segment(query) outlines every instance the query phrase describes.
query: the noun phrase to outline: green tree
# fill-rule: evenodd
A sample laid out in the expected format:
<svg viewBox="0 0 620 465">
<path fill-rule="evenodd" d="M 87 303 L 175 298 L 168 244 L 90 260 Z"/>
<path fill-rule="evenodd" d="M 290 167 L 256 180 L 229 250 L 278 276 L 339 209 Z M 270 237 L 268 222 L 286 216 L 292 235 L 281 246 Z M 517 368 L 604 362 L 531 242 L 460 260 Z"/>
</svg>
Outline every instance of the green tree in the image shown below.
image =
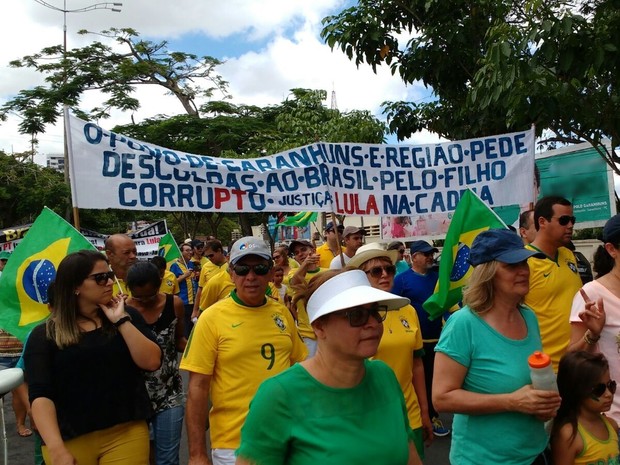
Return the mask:
<svg viewBox="0 0 620 465">
<path fill-rule="evenodd" d="M 574 143 L 587 141 L 594 146 L 618 174 L 620 158 L 615 151 L 607 152 L 601 141 L 610 138 L 614 148 L 620 143 L 620 84 L 618 43 L 620 38 L 620 10 L 616 1 L 606 0 L 564 1 L 560 0 L 515 2 L 511 1 L 411 0 L 359 0 L 357 5 L 325 19 L 322 35 L 330 46 L 339 48 L 358 65 L 366 63 L 374 69 L 385 64 L 407 84 L 419 81 L 432 90 L 432 98 L 421 102 L 384 102 L 384 110 L 388 117 L 389 127 L 401 140 L 422 129 L 427 129 L 449 139 L 461 139 L 525 129 L 535 123 L 537 135 L 544 135 L 546 142 Z"/>
<path fill-rule="evenodd" d="M 0 151 L 0 225 L 8 227 L 32 222 L 45 206 L 49 207 L 60 214 L 66 209 L 69 190 L 64 182 L 62 174 L 52 169 L 43 167 L 29 161 L 20 161 L 14 157 Z"/>
<path fill-rule="evenodd" d="M 44 75 L 46 85 L 20 91 L 17 96 L 7 101 L 0 109 L 0 118 L 6 119 L 8 112 L 14 112 L 23 118 L 19 125 L 21 133 L 33 135 L 43 132 L 47 125 L 55 123 L 62 115 L 62 106 L 67 105 L 77 114 L 86 119 L 108 117 L 110 109 L 115 108 L 131 112 L 139 108 L 140 102 L 133 95 L 136 85 L 155 85 L 163 88 L 180 102 L 187 114 L 199 115 L 201 98 L 210 98 L 216 90 L 226 94 L 227 84 L 215 70 L 221 61 L 209 56 L 199 57 L 193 54 L 168 50 L 167 41 L 156 43 L 138 39 L 139 34 L 133 28 L 103 30 L 99 35 L 116 41 L 125 51 L 118 52 L 109 45 L 96 41 L 84 47 L 63 51 L 62 45 L 47 47 L 37 53 L 11 62 L 10 66 L 18 68 L 30 68 Z M 79 109 L 82 96 L 87 90 L 99 90 L 106 98 L 100 106 L 87 110 Z M 197 83 L 208 83 L 203 87 Z M 79 34 L 88 34 L 87 30 Z"/>
</svg>

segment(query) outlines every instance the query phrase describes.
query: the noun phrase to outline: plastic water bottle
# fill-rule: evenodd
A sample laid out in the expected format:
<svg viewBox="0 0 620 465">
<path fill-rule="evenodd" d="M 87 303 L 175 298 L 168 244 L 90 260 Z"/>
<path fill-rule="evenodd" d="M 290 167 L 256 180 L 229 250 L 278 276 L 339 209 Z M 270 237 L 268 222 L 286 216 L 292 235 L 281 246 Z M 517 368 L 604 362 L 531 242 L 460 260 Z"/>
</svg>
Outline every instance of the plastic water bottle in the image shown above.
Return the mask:
<svg viewBox="0 0 620 465">
<path fill-rule="evenodd" d="M 528 359 L 528 363 L 530 368 L 530 373 L 532 384 L 534 389 L 545 390 L 558 391 L 556 376 L 553 370 L 552 364 L 549 356 L 539 351 L 535 351 Z"/>
</svg>

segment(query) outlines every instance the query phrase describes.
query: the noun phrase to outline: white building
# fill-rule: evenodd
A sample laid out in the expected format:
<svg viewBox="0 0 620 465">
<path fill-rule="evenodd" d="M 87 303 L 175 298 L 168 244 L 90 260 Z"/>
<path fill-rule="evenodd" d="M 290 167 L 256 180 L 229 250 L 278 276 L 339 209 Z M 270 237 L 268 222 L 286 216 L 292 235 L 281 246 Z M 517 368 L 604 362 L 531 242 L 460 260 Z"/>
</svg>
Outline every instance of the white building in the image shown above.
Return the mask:
<svg viewBox="0 0 620 465">
<path fill-rule="evenodd" d="M 60 172 L 64 172 L 64 155 L 62 154 L 53 154 L 49 155 L 48 153 L 47 158 L 47 160 L 46 167 L 54 169 Z"/>
</svg>

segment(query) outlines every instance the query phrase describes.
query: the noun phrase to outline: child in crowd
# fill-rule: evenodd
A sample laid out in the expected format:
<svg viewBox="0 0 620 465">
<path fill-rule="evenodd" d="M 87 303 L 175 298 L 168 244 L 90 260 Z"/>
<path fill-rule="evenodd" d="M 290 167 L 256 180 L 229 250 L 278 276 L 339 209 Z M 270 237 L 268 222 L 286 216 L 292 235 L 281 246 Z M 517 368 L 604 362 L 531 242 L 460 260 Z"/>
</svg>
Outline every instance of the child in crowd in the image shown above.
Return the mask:
<svg viewBox="0 0 620 465">
<path fill-rule="evenodd" d="M 284 273 L 284 269 L 280 266 L 274 266 L 274 275 L 273 282 L 278 291 L 280 298 L 280 303 L 286 304 L 286 299 L 285 301 L 287 286 L 283 284 Z"/>
<path fill-rule="evenodd" d="M 616 382 L 610 379 L 608 363 L 602 353 L 592 354 L 585 352 L 568 352 L 560 361 L 557 381 L 562 402 L 554 422 L 551 444 L 554 465 L 582 465 L 591 464 L 610 465 L 619 463 L 618 426 L 614 420 L 605 416 L 603 412 L 609 411 L 616 388 Z"/>
</svg>

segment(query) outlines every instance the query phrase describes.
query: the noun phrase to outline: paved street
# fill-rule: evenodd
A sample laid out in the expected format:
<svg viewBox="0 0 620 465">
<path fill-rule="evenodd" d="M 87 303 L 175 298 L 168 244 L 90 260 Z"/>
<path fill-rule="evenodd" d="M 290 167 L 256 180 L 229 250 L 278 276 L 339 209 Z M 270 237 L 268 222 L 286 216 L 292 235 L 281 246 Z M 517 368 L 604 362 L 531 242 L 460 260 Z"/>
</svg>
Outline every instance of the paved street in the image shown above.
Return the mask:
<svg viewBox="0 0 620 465">
<path fill-rule="evenodd" d="M 8 451 L 8 465 L 32 465 L 34 462 L 34 437 L 22 438 L 17 435 L 15 419 L 11 405 L 11 395 L 10 393 L 5 397 L 4 408 L 6 424 Z M 426 457 L 424 461 L 424 465 L 449 465 L 448 457 L 450 444 L 450 436 L 442 438 L 436 438 L 431 447 L 426 449 Z M 187 439 L 184 426 L 181 448 L 180 461 L 181 465 L 186 465 L 188 461 Z M 448 427 L 451 423 L 451 416 L 447 415 L 442 415 L 442 419 Z M 187 373 L 183 372 L 183 379 L 187 387 Z M 0 465 L 4 465 L 2 461 L 2 456 L 0 456 Z"/>
</svg>

